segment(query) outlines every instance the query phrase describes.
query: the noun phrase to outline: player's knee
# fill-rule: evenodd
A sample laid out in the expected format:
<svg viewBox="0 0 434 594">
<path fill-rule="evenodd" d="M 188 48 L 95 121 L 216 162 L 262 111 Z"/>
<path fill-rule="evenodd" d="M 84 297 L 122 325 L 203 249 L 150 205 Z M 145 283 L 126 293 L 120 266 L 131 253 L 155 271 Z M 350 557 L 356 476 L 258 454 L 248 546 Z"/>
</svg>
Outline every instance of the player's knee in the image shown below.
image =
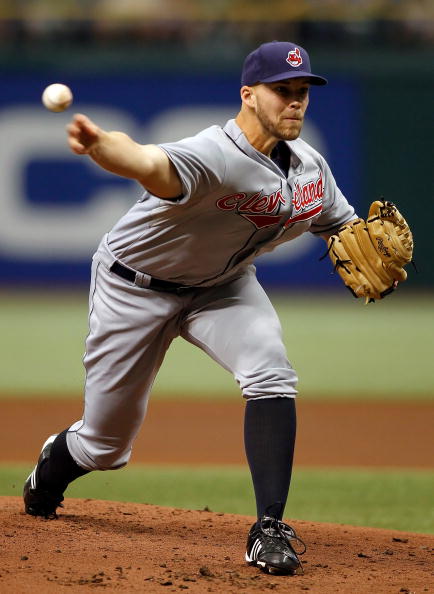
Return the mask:
<svg viewBox="0 0 434 594">
<path fill-rule="evenodd" d="M 105 452 L 95 457 L 94 461 L 95 465 L 95 470 L 99 470 L 103 471 L 108 470 L 116 470 L 124 467 L 127 463 L 130 457 L 130 452 L 127 456 L 121 455 L 117 452 L 107 453 L 109 452 Z"/>
<path fill-rule="evenodd" d="M 258 368 L 246 373 L 241 374 L 236 378 L 242 391 L 243 397 L 247 399 L 268 396 L 288 396 L 293 397 L 298 393 L 296 388 L 298 379 L 296 372 L 289 364 L 287 365 L 275 367 Z"/>
<path fill-rule="evenodd" d="M 79 465 L 87 470 L 115 470 L 121 468 L 127 464 L 131 455 L 131 447 L 121 446 L 115 442 L 112 442 L 106 439 L 102 440 L 100 439 L 96 440 L 76 433 L 68 433 L 68 447 L 72 456 Z"/>
<path fill-rule="evenodd" d="M 256 339 L 250 341 L 249 348 L 244 350 L 237 359 L 234 371 L 235 378 L 239 385 L 245 398 L 257 397 L 266 395 L 277 396 L 287 395 L 294 396 L 297 392 L 296 387 L 298 379 L 295 371 L 288 360 L 285 347 L 278 331 L 280 327 L 265 327 L 261 323 L 260 334 Z"/>
</svg>

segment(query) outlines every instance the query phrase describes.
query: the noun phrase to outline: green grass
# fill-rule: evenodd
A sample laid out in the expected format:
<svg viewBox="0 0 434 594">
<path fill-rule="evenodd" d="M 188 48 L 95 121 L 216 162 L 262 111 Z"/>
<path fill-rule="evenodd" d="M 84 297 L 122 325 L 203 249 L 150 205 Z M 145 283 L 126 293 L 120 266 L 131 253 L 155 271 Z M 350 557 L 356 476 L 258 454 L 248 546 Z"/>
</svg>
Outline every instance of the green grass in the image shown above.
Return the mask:
<svg viewBox="0 0 434 594">
<path fill-rule="evenodd" d="M 434 533 L 434 509 L 432 503 L 434 488 L 434 476 L 432 472 L 407 470 L 397 471 L 296 469 L 285 514 L 287 518 L 394 529 L 413 532 Z M 69 486 L 68 497 L 89 498 L 146 503 L 190 509 L 203 509 L 207 507 L 216 512 L 255 515 L 250 477 L 246 468 L 232 467 L 201 468 L 193 467 L 157 467 L 132 465 L 119 471 L 90 473 Z M 32 467 L 26 466 L 0 466 L 0 495 L 21 495 L 22 485 Z"/>
<path fill-rule="evenodd" d="M 345 291 L 341 297 L 332 297 L 328 294 L 312 296 L 289 295 L 272 297 L 281 319 L 288 355 L 300 377 L 299 390 L 305 397 L 350 399 L 354 397 L 392 399 L 405 398 L 434 399 L 434 368 L 432 364 L 434 316 L 432 295 L 410 297 L 403 290 L 382 301 L 366 306 L 359 300 L 352 299 Z M 0 312 L 2 373 L 0 377 L 0 394 L 28 395 L 81 395 L 84 376 L 82 359 L 87 328 L 87 296 L 81 293 L 55 295 L 50 297 L 20 294 L 0 296 Z M 154 395 L 160 397 L 184 394 L 200 398 L 233 398 L 239 396 L 238 388 L 231 376 L 197 348 L 178 338 L 171 347 L 155 384 Z"/>
</svg>

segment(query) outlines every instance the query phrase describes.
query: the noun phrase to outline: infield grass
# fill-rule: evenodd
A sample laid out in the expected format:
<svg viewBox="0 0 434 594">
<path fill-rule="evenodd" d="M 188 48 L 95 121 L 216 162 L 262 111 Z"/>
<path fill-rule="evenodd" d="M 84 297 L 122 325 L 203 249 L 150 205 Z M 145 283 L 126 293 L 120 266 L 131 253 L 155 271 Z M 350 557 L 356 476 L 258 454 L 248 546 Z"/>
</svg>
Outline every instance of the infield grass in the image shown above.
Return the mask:
<svg viewBox="0 0 434 594">
<path fill-rule="evenodd" d="M 271 296 L 281 319 L 288 355 L 300 378 L 299 389 L 303 397 L 328 398 L 434 399 L 434 367 L 431 360 L 434 347 L 434 300 L 432 295 L 411 295 L 397 292 L 388 299 L 366 306 L 359 300 L 352 299 L 346 292 L 337 298 L 328 294 Z M 81 398 L 84 375 L 82 359 L 87 328 L 87 296 L 83 293 L 61 293 L 48 296 L 22 293 L 0 295 L 1 356 L 0 395 L 4 397 L 76 396 Z M 176 339 L 170 348 L 154 387 L 154 397 L 169 397 L 228 398 L 238 397 L 239 391 L 231 375 L 222 369 L 204 353 L 180 339 Z"/>
<path fill-rule="evenodd" d="M 426 471 L 405 470 L 401 471 L 371 470 L 300 469 L 295 471 L 285 514 L 286 518 L 392 529 L 411 532 L 434 533 L 434 508 L 432 504 L 434 488 L 434 473 Z M 159 467 L 131 465 L 121 470 L 109 472 L 96 472 L 85 476 L 69 486 L 67 497 L 88 498 L 145 503 L 189 509 L 209 509 L 215 512 L 255 515 L 253 493 L 247 468 L 233 467 L 198 468 L 194 467 Z M 0 466 L 1 495 L 21 496 L 22 486 L 32 467 L 24 466 Z"/>
</svg>

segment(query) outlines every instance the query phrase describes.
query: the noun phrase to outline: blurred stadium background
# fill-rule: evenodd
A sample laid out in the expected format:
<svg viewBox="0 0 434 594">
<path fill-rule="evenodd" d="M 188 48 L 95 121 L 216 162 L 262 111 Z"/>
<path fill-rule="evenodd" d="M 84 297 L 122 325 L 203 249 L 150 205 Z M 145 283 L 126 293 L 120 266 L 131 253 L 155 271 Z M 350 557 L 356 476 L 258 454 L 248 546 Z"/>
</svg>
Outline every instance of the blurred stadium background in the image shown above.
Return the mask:
<svg viewBox="0 0 434 594">
<path fill-rule="evenodd" d="M 15 0 L 0 0 L 0 163 L 0 281 L 3 327 L 1 346 L 4 368 L 0 392 L 21 391 L 26 385 L 40 393 L 56 374 L 52 362 L 64 351 L 64 365 L 58 364 L 57 392 L 65 382 L 74 353 L 81 354 L 86 322 L 86 298 L 91 256 L 103 233 L 141 195 L 139 185 L 98 170 L 89 160 L 73 156 L 66 147 L 64 128 L 73 110 L 86 112 L 104 127 L 122 129 L 144 143 L 179 139 L 213 123 L 222 123 L 236 114 L 239 104 L 239 73 L 244 56 L 261 42 L 277 39 L 290 39 L 308 48 L 315 71 L 328 77 L 330 83 L 325 89 L 314 89 L 303 136 L 326 156 L 341 188 L 363 217 L 371 201 L 381 196 L 397 202 L 415 233 L 417 273 L 409 268 L 409 280 L 381 311 L 389 317 L 390 327 L 396 327 L 404 310 L 406 327 L 414 331 L 410 344 L 399 345 L 399 333 L 390 336 L 400 354 L 403 369 L 412 371 L 400 385 L 402 391 L 411 392 L 417 378 L 423 377 L 418 393 L 431 393 L 432 299 L 434 284 L 432 225 L 434 214 L 432 167 L 434 64 L 434 4 L 428 0 L 267 0 Z M 324 294 L 345 297 L 346 307 L 363 307 L 350 299 L 327 261 L 317 262 L 324 250 L 323 243 L 307 235 L 258 261 L 258 276 L 271 293 L 278 291 L 284 302 L 288 291 L 320 297 L 318 302 L 298 299 L 296 310 L 300 320 L 300 342 L 305 328 L 306 356 L 312 346 L 311 329 L 303 326 L 301 308 L 319 307 L 315 324 L 318 329 Z M 39 101 L 46 84 L 64 81 L 75 93 L 73 109 L 61 114 L 48 113 Z M 371 342 L 366 313 L 351 322 L 364 329 L 367 349 Z M 339 306 L 328 306 L 328 315 L 347 323 Z M 323 329 L 323 341 L 333 340 L 333 322 Z M 72 387 L 80 385 L 82 372 L 74 369 Z M 66 293 L 69 300 L 59 306 L 58 297 Z M 370 322 L 378 325 L 380 314 L 375 312 Z M 77 340 L 77 318 L 84 322 Z M 63 342 L 56 333 L 66 328 Z M 41 315 L 39 327 L 34 327 L 36 315 Z M 330 374 L 328 391 L 335 390 Z"/>
</svg>

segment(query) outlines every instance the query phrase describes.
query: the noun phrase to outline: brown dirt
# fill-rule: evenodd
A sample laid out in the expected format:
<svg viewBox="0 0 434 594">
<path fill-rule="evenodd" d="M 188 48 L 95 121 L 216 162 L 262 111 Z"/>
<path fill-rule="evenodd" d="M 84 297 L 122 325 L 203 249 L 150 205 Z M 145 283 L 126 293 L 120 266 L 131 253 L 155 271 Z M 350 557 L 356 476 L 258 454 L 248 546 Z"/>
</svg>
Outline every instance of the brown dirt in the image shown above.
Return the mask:
<svg viewBox="0 0 434 594">
<path fill-rule="evenodd" d="M 432 468 L 434 464 L 432 453 L 432 429 L 434 425 L 434 402 L 322 402 L 304 401 L 300 398 L 297 405 L 299 423 L 296 453 L 296 464 L 302 466 L 344 466 Z M 132 463 L 165 464 L 245 464 L 242 433 L 244 408 L 242 400 L 232 401 L 177 401 L 157 400 L 151 401 L 146 419 L 133 450 Z M 6 462 L 33 462 L 45 438 L 52 433 L 60 431 L 81 417 L 82 407 L 80 400 L 34 400 L 10 399 L 1 401 L 2 427 L 0 434 L 1 461 Z"/>
<path fill-rule="evenodd" d="M 265 592 L 309 592 L 313 594 L 360 593 L 367 594 L 432 592 L 434 538 L 426 535 L 296 521 L 292 524 L 310 545 L 303 558 L 304 576 L 267 576 L 243 562 L 245 536 L 253 517 L 164 508 L 149 505 L 88 500 L 69 499 L 66 508 L 58 520 L 50 521 L 23 515 L 20 498 L 2 498 L 0 518 L 2 529 L 0 592 L 27 594 L 41 593 L 113 591 L 157 593 L 166 592 L 216 593 L 231 594 Z"/>
<path fill-rule="evenodd" d="M 0 592 L 9 594 L 94 592 L 98 589 L 128 592 L 175 592 L 239 594 L 274 591 L 282 593 L 308 591 L 313 594 L 377 594 L 434 592 L 434 536 L 341 525 L 288 520 L 309 546 L 303 558 L 304 575 L 291 577 L 268 576 L 243 563 L 246 534 L 254 518 L 244 516 L 159 507 L 150 505 L 88 500 L 68 499 L 58 520 L 49 521 L 24 515 L 20 497 L 2 497 L 0 501 Z M 434 406 L 431 402 L 395 403 L 325 403 L 303 402 L 301 398 L 298 405 L 299 429 L 296 464 L 300 466 L 368 466 L 432 468 L 432 434 Z M 182 402 L 154 401 L 134 449 L 132 462 L 163 464 L 245 464 L 242 442 L 242 424 L 243 406 L 238 402 Z M 2 406 L 2 429 L 0 439 L 2 462 L 34 462 L 44 437 L 64 428 L 81 415 L 81 402 L 65 400 L 36 401 L 4 400 Z"/>
</svg>

